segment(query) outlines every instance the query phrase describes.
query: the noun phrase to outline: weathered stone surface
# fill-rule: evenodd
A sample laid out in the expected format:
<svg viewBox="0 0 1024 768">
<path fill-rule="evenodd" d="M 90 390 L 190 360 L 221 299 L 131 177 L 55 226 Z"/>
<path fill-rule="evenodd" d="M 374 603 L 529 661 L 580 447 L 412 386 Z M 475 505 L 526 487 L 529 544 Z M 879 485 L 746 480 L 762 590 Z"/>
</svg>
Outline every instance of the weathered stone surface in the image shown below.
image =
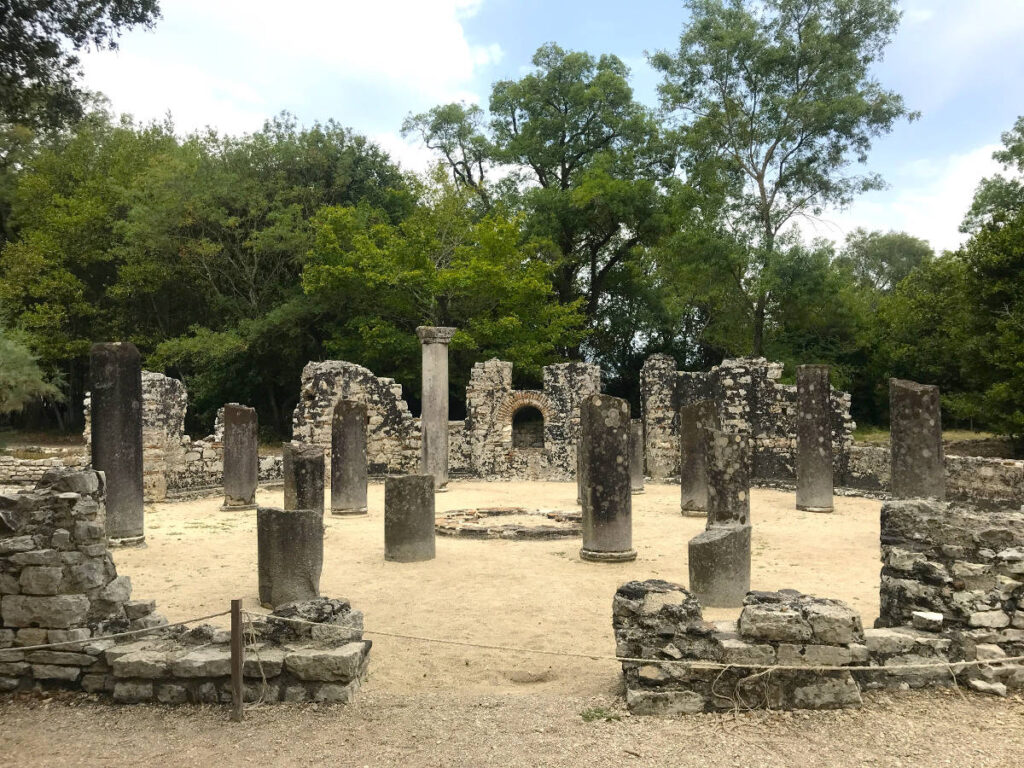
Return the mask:
<svg viewBox="0 0 1024 768">
<path fill-rule="evenodd" d="M 945 471 L 942 440 L 939 388 L 899 379 L 890 379 L 890 405 L 892 470 L 891 489 L 894 498 L 911 498 L 928 497 L 941 499 L 945 497 Z"/>
<path fill-rule="evenodd" d="M 170 704 L 175 705 L 188 703 L 188 691 L 184 686 L 172 683 L 162 683 L 156 687 L 156 700 L 164 704 Z"/>
<path fill-rule="evenodd" d="M 231 657 L 230 648 L 225 646 L 211 646 L 196 649 L 184 655 L 174 659 L 170 663 L 170 669 L 172 676 L 180 678 L 215 677 L 231 675 Z"/>
<path fill-rule="evenodd" d="M 775 648 L 768 644 L 755 644 L 732 638 L 726 638 L 721 641 L 722 649 L 722 663 L 737 664 L 769 665 L 783 662 L 778 662 Z"/>
<path fill-rule="evenodd" d="M 70 594 L 51 596 L 6 595 L 0 599 L 0 615 L 5 626 L 12 627 L 25 627 L 38 626 L 50 628 L 64 628 L 85 623 L 91 601 L 84 595 Z"/>
<path fill-rule="evenodd" d="M 323 450 L 319 446 L 293 443 L 285 443 L 283 447 L 284 495 L 284 509 L 289 510 L 317 510 L 322 516 L 324 509 L 324 459 Z"/>
<path fill-rule="evenodd" d="M 91 405 L 91 445 L 92 467 L 105 473 L 106 507 L 106 534 L 110 539 L 140 542 L 144 537 L 142 394 L 141 364 L 138 350 L 130 343 L 93 344 L 90 355 Z"/>
<path fill-rule="evenodd" d="M 152 681 L 119 681 L 114 685 L 113 694 L 114 701 L 121 703 L 138 703 L 148 701 L 153 698 L 154 688 Z"/>
<path fill-rule="evenodd" d="M 362 514 L 367 512 L 367 408 L 365 404 L 350 400 L 342 399 L 335 405 L 332 423 L 331 476 L 331 513 L 339 515 Z"/>
<path fill-rule="evenodd" d="M 435 490 L 443 490 L 448 483 L 449 433 L 449 392 L 448 345 L 456 332 L 456 328 L 420 326 L 416 330 L 421 343 L 422 355 L 422 398 L 421 421 L 422 434 L 421 473 L 433 476 Z"/>
<path fill-rule="evenodd" d="M 744 606 L 739 619 L 739 628 L 741 636 L 747 640 L 786 643 L 804 643 L 813 639 L 813 630 L 800 611 L 783 604 L 758 604 Z"/>
<path fill-rule="evenodd" d="M 631 422 L 630 429 L 630 480 L 632 493 L 636 494 L 644 491 L 645 472 L 644 439 L 642 422 L 638 419 Z"/>
<path fill-rule="evenodd" d="M 275 677 L 282 672 L 286 650 L 271 646 L 260 645 L 246 649 L 243 667 L 243 676 L 252 678 Z"/>
<path fill-rule="evenodd" d="M 705 711 L 705 700 L 703 696 L 693 691 L 673 690 L 661 692 L 627 689 L 627 706 L 630 712 L 637 715 L 658 715 L 667 716 L 683 714 L 693 714 Z"/>
<path fill-rule="evenodd" d="M 130 620 L 140 619 L 153 613 L 156 607 L 156 600 L 129 600 L 124 603 L 125 616 Z"/>
<path fill-rule="evenodd" d="M 359 687 L 359 681 L 356 680 L 344 685 L 329 683 L 317 686 L 314 691 L 312 697 L 313 701 L 332 704 L 337 703 L 349 703 L 353 698 Z"/>
<path fill-rule="evenodd" d="M 581 403 L 582 444 L 583 540 L 580 556 L 583 560 L 606 562 L 628 561 L 636 558 L 636 552 L 632 546 L 632 508 L 629 464 L 630 446 L 630 412 L 628 401 L 595 393 Z"/>
<path fill-rule="evenodd" d="M 355 678 L 359 673 L 365 657 L 366 645 L 362 642 L 353 642 L 337 648 L 327 649 L 308 648 L 294 651 L 286 655 L 284 660 L 285 668 L 300 680 L 333 682 L 338 681 L 346 682 Z"/>
<path fill-rule="evenodd" d="M 864 633 L 860 616 L 848 606 L 838 601 L 830 601 L 814 599 L 802 601 L 801 608 L 803 615 L 810 625 L 816 642 L 831 645 L 847 644 L 864 641 Z"/>
<path fill-rule="evenodd" d="M 385 508 L 384 517 L 385 561 L 412 562 L 431 560 L 435 557 L 435 525 L 434 476 L 429 474 L 385 478 Z"/>
<path fill-rule="evenodd" d="M 830 512 L 833 508 L 833 469 L 830 388 L 828 366 L 801 365 L 797 367 L 796 382 L 796 474 L 797 478 L 796 505 L 798 509 L 819 512 Z"/>
<path fill-rule="evenodd" d="M 688 563 L 691 587 L 702 605 L 723 607 L 740 605 L 750 586 L 751 525 L 717 525 L 708 529 L 688 542 Z"/>
<path fill-rule="evenodd" d="M 96 661 L 96 657 L 86 654 L 55 650 L 40 650 L 28 652 L 26 659 L 29 663 L 35 664 L 66 665 L 81 666 L 85 667 L 93 665 Z"/>
<path fill-rule="evenodd" d="M 25 594 L 38 595 L 55 595 L 59 591 L 63 575 L 63 568 L 59 566 L 31 566 L 23 569 L 19 578 L 20 591 Z"/>
<path fill-rule="evenodd" d="M 841 679 L 827 678 L 808 685 L 795 688 L 793 692 L 793 703 L 797 708 L 818 709 L 828 709 L 858 707 L 862 705 L 860 688 L 847 672 L 845 677 Z"/>
<path fill-rule="evenodd" d="M 81 674 L 81 669 L 76 666 L 50 665 L 41 664 L 33 664 L 31 667 L 31 676 L 38 680 L 48 680 L 68 682 L 73 682 L 77 681 Z"/>
<path fill-rule="evenodd" d="M 170 669 L 167 652 L 159 650 L 148 649 L 120 655 L 112 660 L 108 653 L 107 660 L 111 667 L 114 676 L 120 678 L 140 678 L 151 679 L 168 677 Z"/>
<path fill-rule="evenodd" d="M 800 645 L 781 643 L 778 647 L 778 664 L 783 665 L 836 666 L 850 664 L 852 660 L 852 654 L 849 648 L 831 645 Z"/>
<path fill-rule="evenodd" d="M 323 532 L 322 509 L 283 510 L 259 506 L 257 513 L 258 573 L 260 603 L 273 607 L 290 602 L 318 597 L 323 561 Z"/>
<path fill-rule="evenodd" d="M 712 400 L 702 400 L 689 405 L 685 405 L 679 409 L 680 474 L 681 492 L 681 509 L 684 515 L 689 513 L 704 516 L 707 510 L 708 485 L 705 458 L 703 428 L 717 429 L 719 425 L 716 406 Z"/>
<path fill-rule="evenodd" d="M 253 507 L 259 474 L 258 437 L 258 418 L 255 409 L 234 403 L 230 403 L 224 406 L 223 417 L 224 433 L 223 480 L 225 498 L 224 509 L 236 508 L 249 509 Z"/>
<path fill-rule="evenodd" d="M 943 625 L 943 615 L 937 612 L 919 611 L 913 611 L 911 615 L 912 625 L 915 629 L 933 632 L 938 632 L 942 631 Z"/>
</svg>

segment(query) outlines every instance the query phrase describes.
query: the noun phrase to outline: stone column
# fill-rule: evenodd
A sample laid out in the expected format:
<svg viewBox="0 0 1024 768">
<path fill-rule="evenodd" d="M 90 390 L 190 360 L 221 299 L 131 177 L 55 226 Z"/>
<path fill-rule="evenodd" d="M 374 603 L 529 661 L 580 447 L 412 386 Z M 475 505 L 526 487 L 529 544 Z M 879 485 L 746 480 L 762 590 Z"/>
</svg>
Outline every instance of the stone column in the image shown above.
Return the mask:
<svg viewBox="0 0 1024 768">
<path fill-rule="evenodd" d="M 319 511 L 322 516 L 324 509 L 324 458 L 323 451 L 319 446 L 292 442 L 283 444 L 284 506 L 286 510 L 310 509 Z"/>
<path fill-rule="evenodd" d="M 895 378 L 890 380 L 891 493 L 894 498 L 945 498 L 945 472 L 941 422 L 940 393 L 938 387 Z"/>
<path fill-rule="evenodd" d="M 718 428 L 718 421 L 716 405 L 713 400 L 702 400 L 682 407 L 679 411 L 681 509 L 683 516 L 703 517 L 706 515 L 708 487 L 702 431 L 705 427 Z"/>
<path fill-rule="evenodd" d="M 273 608 L 288 602 L 311 599 L 319 596 L 319 586 L 323 563 L 323 529 L 322 513 L 314 509 L 288 510 L 260 506 L 257 511 L 258 580 L 259 601 L 262 605 Z"/>
<path fill-rule="evenodd" d="M 582 515 L 583 545 L 580 551 L 581 559 L 599 562 L 617 562 L 635 560 L 636 552 L 632 547 L 630 461 L 630 408 L 627 401 L 605 395 L 594 394 L 581 402 L 583 506 Z"/>
<path fill-rule="evenodd" d="M 449 418 L 448 345 L 457 329 L 449 327 L 435 327 L 421 326 L 416 329 L 422 348 L 421 471 L 434 477 L 434 489 L 438 492 L 445 490 L 448 480 L 448 424 Z"/>
<path fill-rule="evenodd" d="M 341 400 L 335 405 L 332 422 L 331 483 L 331 514 L 336 515 L 359 515 L 367 513 L 367 408 L 365 404 L 350 400 Z"/>
<path fill-rule="evenodd" d="M 431 474 L 387 477 L 385 481 L 385 508 L 384 523 L 385 545 L 385 561 L 412 562 L 431 560 L 435 558 L 435 518 L 434 479 Z"/>
<path fill-rule="evenodd" d="M 99 343 L 92 345 L 90 355 L 91 405 L 91 451 L 93 468 L 105 472 L 106 508 L 106 533 L 111 545 L 130 546 L 143 544 L 145 540 L 144 527 L 142 410 L 141 362 L 138 350 L 132 343 Z"/>
<path fill-rule="evenodd" d="M 797 398 L 796 402 L 797 440 L 795 469 L 797 478 L 796 497 L 796 509 L 816 512 L 833 512 L 833 466 L 829 367 L 822 365 L 803 365 L 797 367 L 796 382 Z"/>
<path fill-rule="evenodd" d="M 643 425 L 640 420 L 633 420 L 631 424 L 630 439 L 630 471 L 631 493 L 640 494 L 644 492 L 645 473 L 644 438 Z"/>
<path fill-rule="evenodd" d="M 223 443 L 224 447 L 223 470 L 225 500 L 222 510 L 246 510 L 255 508 L 255 495 L 258 482 L 259 465 L 258 448 L 258 419 L 255 409 L 234 403 L 225 404 L 223 417 L 224 429 Z"/>
<path fill-rule="evenodd" d="M 751 460 L 748 436 L 744 433 L 729 433 L 713 428 L 701 429 L 707 475 L 707 529 L 690 541 L 688 546 L 690 587 L 703 606 L 730 607 L 741 605 L 750 586 L 751 527 L 750 522 L 750 472 Z"/>
</svg>

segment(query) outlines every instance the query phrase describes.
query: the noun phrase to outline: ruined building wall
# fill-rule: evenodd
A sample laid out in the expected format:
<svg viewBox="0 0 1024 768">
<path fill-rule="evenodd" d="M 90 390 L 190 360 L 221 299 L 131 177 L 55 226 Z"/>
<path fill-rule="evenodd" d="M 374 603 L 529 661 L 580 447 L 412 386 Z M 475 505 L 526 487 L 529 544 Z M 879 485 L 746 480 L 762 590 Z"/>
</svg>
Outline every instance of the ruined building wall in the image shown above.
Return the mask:
<svg viewBox="0 0 1024 768">
<path fill-rule="evenodd" d="M 660 354 L 649 357 L 641 370 L 641 405 L 647 456 L 647 473 L 657 481 L 679 475 L 678 409 L 706 397 L 717 401 L 723 430 L 748 434 L 751 438 L 755 478 L 788 480 L 794 478 L 794 460 L 796 444 L 796 386 L 779 384 L 783 365 L 760 358 L 727 359 L 707 373 L 676 371 L 674 359 Z M 833 447 L 836 473 L 839 477 L 846 473 L 855 425 L 850 415 L 850 394 L 833 389 L 831 394 Z"/>
</svg>

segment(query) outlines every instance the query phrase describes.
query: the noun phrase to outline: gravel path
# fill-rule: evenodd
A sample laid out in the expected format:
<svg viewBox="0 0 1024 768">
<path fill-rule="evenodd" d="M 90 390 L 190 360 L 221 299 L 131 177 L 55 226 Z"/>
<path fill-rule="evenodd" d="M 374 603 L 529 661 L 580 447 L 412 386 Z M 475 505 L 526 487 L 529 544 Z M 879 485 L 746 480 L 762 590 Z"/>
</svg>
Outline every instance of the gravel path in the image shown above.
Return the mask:
<svg viewBox="0 0 1024 768">
<path fill-rule="evenodd" d="M 1019 697 L 1007 700 L 949 691 L 868 694 L 863 709 L 856 711 L 702 715 L 673 718 L 630 717 L 615 698 L 558 696 L 542 693 L 499 696 L 420 693 L 405 695 L 364 692 L 349 706 L 282 705 L 251 710 L 242 724 L 228 723 L 226 708 L 114 707 L 78 694 L 47 700 L 24 698 L 0 703 L 0 752 L 10 766 L 232 766 L 236 765 L 435 766 L 697 766 L 701 768 L 793 766 L 956 766 L 962 768 L 1020 765 L 1024 749 L 1024 701 Z M 585 721 L 580 713 L 596 710 L 611 717 Z"/>
</svg>

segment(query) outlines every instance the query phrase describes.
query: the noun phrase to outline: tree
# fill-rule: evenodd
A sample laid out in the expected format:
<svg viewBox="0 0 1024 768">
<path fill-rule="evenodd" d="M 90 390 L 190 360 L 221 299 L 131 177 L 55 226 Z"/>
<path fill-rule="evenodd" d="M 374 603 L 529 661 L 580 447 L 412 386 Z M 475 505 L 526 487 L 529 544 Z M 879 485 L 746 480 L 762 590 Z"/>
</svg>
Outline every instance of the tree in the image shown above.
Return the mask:
<svg viewBox="0 0 1024 768">
<path fill-rule="evenodd" d="M 658 52 L 650 60 L 665 76 L 659 89 L 663 108 L 679 113 L 689 178 L 699 189 L 709 184 L 729 190 L 725 221 L 745 250 L 741 263 L 726 267 L 740 292 L 751 323 L 751 352 L 761 355 L 772 296 L 769 281 L 773 263 L 785 247 L 783 236 L 795 218 L 819 214 L 826 206 L 846 206 L 856 194 L 882 186 L 878 175 L 852 173 L 851 160 L 865 163 L 873 138 L 889 131 L 898 119 L 909 115 L 900 96 L 883 88 L 869 73 L 893 35 L 900 17 L 893 0 L 686 0 L 691 17 L 676 53 Z"/>
<path fill-rule="evenodd" d="M 1013 219 L 1024 207 L 1024 155 L 1024 115 L 1017 119 L 1011 130 L 1002 134 L 1003 148 L 993 153 L 993 158 L 1000 162 L 1006 170 L 1016 170 L 1016 175 L 1008 178 L 1000 174 L 982 180 L 979 184 L 970 208 L 961 226 L 961 232 L 977 233 L 986 226 L 998 227 Z"/>
<path fill-rule="evenodd" d="M 599 337 L 618 321 L 613 312 L 623 294 L 612 296 L 610 288 L 625 292 L 638 288 L 630 279 L 640 273 L 631 266 L 643 258 L 643 251 L 683 225 L 695 203 L 675 175 L 676 154 L 652 112 L 634 99 L 627 66 L 616 56 L 567 51 L 552 43 L 539 48 L 532 59 L 535 70 L 519 79 L 496 82 L 491 89 L 488 120 L 479 108 L 450 104 L 407 119 L 403 131 L 417 133 L 441 155 L 457 184 L 471 189 L 485 211 L 494 208 L 525 213 L 524 227 L 527 238 L 552 242 L 556 248 L 543 253 L 552 268 L 554 291 L 563 305 L 581 300 L 592 333 L 590 342 L 596 350 L 609 347 Z"/>
<path fill-rule="evenodd" d="M 59 399 L 61 395 L 57 387 L 48 382 L 28 348 L 15 337 L 0 327 L 0 416 L 20 410 L 32 400 L 38 398 Z"/>
<path fill-rule="evenodd" d="M 90 48 L 116 48 L 118 37 L 123 30 L 140 25 L 151 28 L 160 16 L 158 0 L 64 0 L 60 3 L 41 0 L 3 0 L 0 4 L 0 126 L 14 124 L 46 129 L 63 126 L 82 117 L 87 96 L 77 83 L 79 73 L 77 52 Z"/>
<path fill-rule="evenodd" d="M 915 269 L 932 259 L 935 253 L 927 242 L 906 233 L 892 231 L 885 233 L 878 231 L 868 232 L 862 228 L 858 228 L 847 235 L 844 250 L 835 260 L 836 267 L 848 270 L 856 282 L 866 290 L 877 293 L 888 293 Z"/>
</svg>

